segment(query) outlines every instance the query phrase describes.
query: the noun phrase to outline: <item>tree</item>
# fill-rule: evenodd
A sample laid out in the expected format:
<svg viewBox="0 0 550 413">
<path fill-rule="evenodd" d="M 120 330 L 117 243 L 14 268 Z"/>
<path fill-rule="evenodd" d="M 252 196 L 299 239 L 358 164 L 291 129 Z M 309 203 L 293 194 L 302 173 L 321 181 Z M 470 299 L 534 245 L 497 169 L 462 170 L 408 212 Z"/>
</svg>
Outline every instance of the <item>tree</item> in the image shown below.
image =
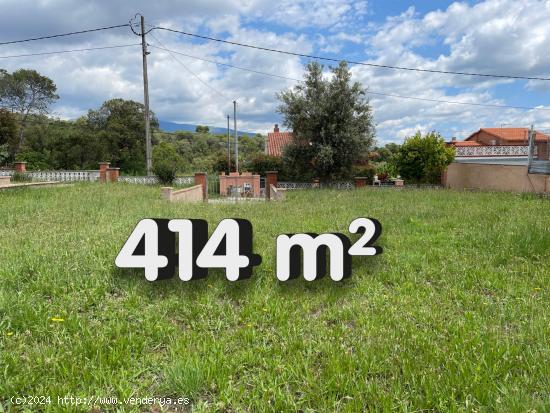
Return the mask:
<svg viewBox="0 0 550 413">
<path fill-rule="evenodd" d="M 389 162 L 395 154 L 399 151 L 400 145 L 393 143 L 389 143 L 382 147 L 375 147 L 371 153 L 373 160 L 380 162 Z"/>
<path fill-rule="evenodd" d="M 5 109 L 0 109 L 0 145 L 13 145 L 17 140 L 17 136 L 18 128 L 16 119 L 14 115 L 9 111 Z"/>
<path fill-rule="evenodd" d="M 106 101 L 98 110 L 89 110 L 87 117 L 87 123 L 94 131 L 100 134 L 100 138 L 106 146 L 106 155 L 111 162 L 126 172 L 145 173 L 145 122 L 144 115 L 145 109 L 143 104 L 134 101 L 117 98 Z M 158 128 L 158 121 L 151 111 L 151 129 Z"/>
<path fill-rule="evenodd" d="M 316 62 L 308 63 L 304 82 L 291 90 L 281 92 L 277 96 L 281 103 L 278 110 L 284 117 L 284 125 L 293 130 L 293 142 L 287 146 L 284 156 L 290 170 L 298 172 L 305 168 L 312 170 L 320 177 L 327 178 L 349 176 L 354 162 L 361 158 L 373 144 L 375 131 L 371 109 L 366 94 L 360 83 L 351 81 L 351 74 L 346 63 L 342 61 L 337 68 L 331 68 L 332 75 L 330 79 L 323 78 L 323 66 Z"/>
<path fill-rule="evenodd" d="M 206 126 L 197 125 L 196 127 L 196 131 L 197 133 L 201 133 L 208 134 L 209 132 L 209 128 L 210 127 Z"/>
<path fill-rule="evenodd" d="M 393 160 L 398 171 L 405 180 L 410 180 L 416 183 L 439 183 L 441 174 L 445 169 L 454 159 L 454 148 L 446 146 L 445 142 L 439 133 L 433 131 L 423 136 L 419 131 L 414 136 L 407 138 L 394 157 Z"/>
<path fill-rule="evenodd" d="M 50 107 L 59 97 L 56 93 L 57 88 L 55 84 L 52 80 L 45 76 L 40 75 L 36 70 L 20 69 L 10 74 L 4 70 L 0 70 L 0 104 L 10 109 L 19 115 L 19 139 L 17 147 L 18 152 L 22 149 L 24 142 L 24 132 L 30 115 L 44 115 L 48 113 Z"/>
</svg>

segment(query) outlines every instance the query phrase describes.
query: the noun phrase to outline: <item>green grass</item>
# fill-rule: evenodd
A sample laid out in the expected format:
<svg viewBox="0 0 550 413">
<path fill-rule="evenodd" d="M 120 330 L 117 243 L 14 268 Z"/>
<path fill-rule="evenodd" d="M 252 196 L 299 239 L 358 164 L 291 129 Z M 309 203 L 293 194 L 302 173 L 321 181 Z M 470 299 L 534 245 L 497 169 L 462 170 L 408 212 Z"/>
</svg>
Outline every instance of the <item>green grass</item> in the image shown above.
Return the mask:
<svg viewBox="0 0 550 413">
<path fill-rule="evenodd" d="M 22 395 L 51 396 L 52 405 L 30 407 L 30 411 L 91 411 L 91 407 L 59 406 L 57 396 L 144 397 L 190 397 L 192 411 L 343 411 L 470 411 L 505 412 L 550 411 L 550 201 L 524 195 L 432 190 L 289 191 L 286 202 L 239 204 L 170 204 L 159 200 L 159 188 L 127 185 L 78 184 L 70 187 L 0 190 L 0 408 L 13 409 L 8 398 Z M 264 259 L 250 280 L 231 283 L 216 269 L 206 280 L 184 283 L 175 278 L 150 284 L 139 271 L 116 270 L 114 258 L 139 219 L 147 217 L 202 218 L 209 221 L 210 232 L 223 217 L 247 217 L 254 225 L 255 249 Z M 353 277 L 343 282 L 296 280 L 281 284 L 275 278 L 275 237 L 283 232 L 346 232 L 351 219 L 361 216 L 378 218 L 383 225 L 382 256 L 354 259 Z M 149 406 L 102 406 L 100 410 L 155 411 Z"/>
</svg>

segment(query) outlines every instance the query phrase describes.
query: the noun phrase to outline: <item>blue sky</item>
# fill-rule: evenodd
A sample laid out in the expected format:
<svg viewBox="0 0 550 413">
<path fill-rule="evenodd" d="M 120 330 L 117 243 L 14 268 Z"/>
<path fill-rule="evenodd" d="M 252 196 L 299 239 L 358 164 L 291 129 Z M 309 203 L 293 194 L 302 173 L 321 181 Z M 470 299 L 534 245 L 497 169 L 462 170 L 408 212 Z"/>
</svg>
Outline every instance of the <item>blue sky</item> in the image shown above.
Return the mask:
<svg viewBox="0 0 550 413">
<path fill-rule="evenodd" d="M 443 70 L 550 77 L 550 55 L 547 50 L 550 39 L 550 1 L 489 0 L 476 2 L 349 0 L 188 0 L 184 2 L 159 1 L 154 3 L 141 0 L 114 3 L 104 0 L 92 0 L 85 3 L 73 0 L 35 2 L 28 0 L 0 0 L 0 40 L 9 40 L 123 23 L 137 12 L 143 13 L 148 23 L 245 43 L 291 51 L 380 64 Z M 284 122 L 277 113 L 276 92 L 294 86 L 294 82 L 237 70 L 152 48 L 149 60 L 151 104 L 158 117 L 166 121 L 224 126 L 234 98 L 239 102 L 239 129 L 266 132 L 276 123 Z M 139 46 L 118 49 L 13 59 L 0 59 L 0 66 L 12 71 L 20 67 L 34 68 L 55 80 L 61 98 L 54 110 L 56 115 L 65 118 L 76 118 L 110 98 L 119 97 L 143 101 Z M 416 131 L 438 130 L 447 138 L 454 136 L 463 138 L 480 127 L 526 126 L 533 122 L 540 129 L 550 128 L 550 111 L 490 108 L 439 103 L 370 95 L 379 143 L 399 142 Z M 459 102 L 550 108 L 550 82 L 474 78 L 353 66 L 352 71 L 354 79 L 373 92 Z M 294 78 L 302 78 L 305 59 L 191 39 L 168 32 L 154 31 L 149 43 L 194 56 Z M 113 31 L 0 47 L 0 56 L 37 52 L 133 43 L 138 39 L 125 28 Z"/>
</svg>

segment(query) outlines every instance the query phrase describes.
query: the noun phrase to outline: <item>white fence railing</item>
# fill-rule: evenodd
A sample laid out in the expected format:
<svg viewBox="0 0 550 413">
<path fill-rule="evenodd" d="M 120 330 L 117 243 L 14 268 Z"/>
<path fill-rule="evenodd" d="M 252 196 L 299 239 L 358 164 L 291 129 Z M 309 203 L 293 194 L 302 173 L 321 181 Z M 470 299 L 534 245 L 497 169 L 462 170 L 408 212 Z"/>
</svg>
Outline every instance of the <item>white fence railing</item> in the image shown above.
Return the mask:
<svg viewBox="0 0 550 413">
<path fill-rule="evenodd" d="M 158 177 L 154 176 L 120 176 L 118 181 L 128 183 L 134 184 L 149 185 L 154 185 L 159 184 Z M 183 177 L 176 177 L 173 183 L 176 185 L 188 185 L 194 183 L 194 176 L 185 176 Z"/>
<path fill-rule="evenodd" d="M 99 179 L 99 171 L 93 170 L 82 170 L 80 171 L 34 171 L 26 172 L 25 175 L 35 181 L 41 182 L 52 181 L 95 181 Z M 0 170 L 0 176 L 12 176 L 16 172 L 13 170 Z"/>
<path fill-rule="evenodd" d="M 343 189 L 350 190 L 354 188 L 354 182 L 345 181 L 343 182 L 338 182 L 318 183 L 304 182 L 277 182 L 277 188 L 285 189 L 289 190 L 302 189 L 325 188 L 339 189 Z"/>
<path fill-rule="evenodd" d="M 78 171 L 30 171 L 25 173 L 25 175 L 35 181 L 41 182 L 50 181 L 67 181 L 71 182 L 78 181 L 95 181 L 99 180 L 99 171 L 95 170 L 82 170 Z M 157 176 L 119 176 L 119 182 L 123 182 L 146 185 L 154 185 L 159 183 Z M 188 185 L 194 183 L 194 176 L 175 177 L 174 184 L 179 185 Z M 13 170 L 0 170 L 0 176 L 12 176 L 16 172 Z"/>
<path fill-rule="evenodd" d="M 456 147 L 456 157 L 479 157 L 504 156 L 528 156 L 529 152 L 529 147 L 526 145 L 503 145 L 499 146 L 478 146 Z"/>
</svg>

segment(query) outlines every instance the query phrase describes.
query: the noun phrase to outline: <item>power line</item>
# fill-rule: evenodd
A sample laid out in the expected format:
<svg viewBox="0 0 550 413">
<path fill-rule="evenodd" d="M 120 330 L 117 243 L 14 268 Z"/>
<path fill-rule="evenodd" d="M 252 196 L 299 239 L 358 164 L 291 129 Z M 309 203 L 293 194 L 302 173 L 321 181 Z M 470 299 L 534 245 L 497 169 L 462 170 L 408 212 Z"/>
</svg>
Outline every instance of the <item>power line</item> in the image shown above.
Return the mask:
<svg viewBox="0 0 550 413">
<path fill-rule="evenodd" d="M 191 74 L 204 85 L 213 91 L 220 96 L 225 99 L 230 99 L 226 95 L 209 84 L 201 79 L 199 76 L 190 69 L 179 59 L 175 56 L 173 52 L 165 47 L 162 42 L 151 33 L 149 33 L 163 48 L 158 47 L 154 45 L 149 46 L 167 51 L 172 58 L 181 65 Z"/>
<path fill-rule="evenodd" d="M 443 100 L 426 98 L 415 97 L 393 94 L 377 92 L 374 92 L 367 90 L 366 93 L 369 94 L 400 98 L 423 101 L 442 103 L 462 105 L 475 106 L 485 107 L 504 108 L 512 109 L 535 110 L 542 110 L 549 111 L 550 108 L 542 108 L 522 106 L 505 105 L 464 102 Z"/>
<path fill-rule="evenodd" d="M 296 81 L 298 82 L 302 82 L 302 80 L 288 77 L 281 75 L 273 74 L 247 68 L 237 66 L 217 61 L 199 57 L 172 50 L 156 46 L 151 45 L 151 47 L 169 52 L 176 53 L 176 54 L 195 59 L 215 64 L 228 67 L 255 73 L 283 79 Z"/>
<path fill-rule="evenodd" d="M 380 68 L 400 70 L 432 73 L 467 76 L 486 77 L 495 78 L 514 79 L 531 80 L 550 81 L 550 78 L 522 76 L 516 75 L 507 75 L 467 72 L 451 71 L 431 69 L 426 69 L 380 64 L 353 61 L 341 58 L 332 58 L 307 54 L 287 51 L 231 41 L 206 36 L 163 27 L 157 26 L 153 29 L 163 30 L 188 36 L 237 46 L 272 52 L 311 59 L 339 62 L 344 60 L 351 64 Z"/>
<path fill-rule="evenodd" d="M 465 102 L 427 98 L 415 97 L 389 93 L 379 92 L 367 90 L 367 94 L 398 98 L 441 103 L 474 106 L 512 109 L 535 110 L 543 110 L 548 111 L 550 108 L 542 108 L 522 106 L 491 104 Z M 204 61 L 215 64 L 249 72 L 298 82 L 303 82 L 303 80 L 256 70 L 233 65 L 213 60 L 203 58 L 156 46 L 150 46 L 152 47 L 191 58 Z"/>
<path fill-rule="evenodd" d="M 139 46 L 141 43 L 136 43 L 132 44 L 118 45 L 98 47 L 75 49 L 65 50 L 46 52 L 33 53 L 14 55 L 0 56 L 0 59 L 16 58 L 25 57 L 37 56 L 48 55 L 69 53 L 85 51 L 89 51 L 109 49 L 120 48 L 135 46 Z"/>
<path fill-rule="evenodd" d="M 21 40 L 17 40 L 2 42 L 0 42 L 0 45 L 4 45 L 20 43 L 48 39 L 69 36 L 74 35 L 94 32 L 107 30 L 124 27 L 130 27 L 130 24 L 126 24 L 116 25 L 97 28 L 78 31 L 60 34 L 51 35 L 25 39 Z"/>
</svg>

